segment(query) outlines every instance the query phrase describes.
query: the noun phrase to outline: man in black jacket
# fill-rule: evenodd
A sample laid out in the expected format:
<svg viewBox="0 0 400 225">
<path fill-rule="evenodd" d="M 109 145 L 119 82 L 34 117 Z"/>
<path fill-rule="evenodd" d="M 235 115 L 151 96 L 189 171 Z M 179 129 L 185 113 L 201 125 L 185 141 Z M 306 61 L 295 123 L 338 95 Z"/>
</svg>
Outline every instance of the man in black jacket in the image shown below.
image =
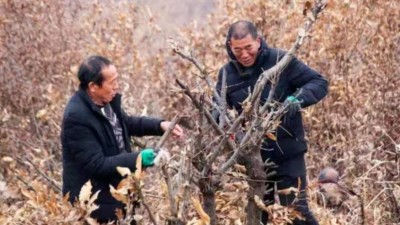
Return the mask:
<svg viewBox="0 0 400 225">
<path fill-rule="evenodd" d="M 280 75 L 273 99 L 280 102 L 291 101 L 290 106 L 275 134 L 278 140 L 265 139 L 260 151 L 264 161 L 268 159 L 272 160 L 278 167 L 274 169 L 278 174 L 267 185 L 268 189 L 274 186 L 275 181 L 278 190 L 293 187 L 300 187 L 300 192 L 297 197 L 293 194 L 279 196 L 279 200 L 274 198 L 274 191 L 264 195 L 265 204 L 279 203 L 283 205 L 293 205 L 304 216 L 305 220 L 295 220 L 293 224 L 318 224 L 308 207 L 305 190 L 306 186 L 306 169 L 304 155 L 307 150 L 307 146 L 304 135 L 304 131 L 300 109 L 315 104 L 327 94 L 328 82 L 318 73 L 300 61 L 294 58 Z M 254 24 L 248 21 L 238 21 L 230 26 L 226 43 L 227 51 L 231 60 L 220 69 L 216 90 L 221 93 L 223 69 L 226 71 L 226 103 L 240 113 L 242 112 L 242 103 L 254 89 L 255 84 L 262 72 L 271 68 L 284 56 L 285 52 L 277 49 L 269 48 L 264 40 L 257 34 L 257 30 Z M 261 95 L 261 103 L 265 102 L 270 92 L 271 84 L 267 83 Z M 266 224 L 269 216 L 264 212 L 261 221 Z"/>
<path fill-rule="evenodd" d="M 115 212 L 117 208 L 124 210 L 124 205 L 112 197 L 109 190 L 110 185 L 117 186 L 122 179 L 121 175 L 117 172 L 116 167 L 128 167 L 131 171 L 135 171 L 136 159 L 139 153 L 131 151 L 129 136 L 160 135 L 168 128 L 170 122 L 153 118 L 128 116 L 121 107 L 121 97 L 118 93 L 118 74 L 116 68 L 107 58 L 100 56 L 90 56 L 79 68 L 78 76 L 80 83 L 79 89 L 68 102 L 64 114 L 61 136 L 63 159 L 63 195 L 69 193 L 69 200 L 73 203 L 77 200 L 80 190 L 89 179 L 93 185 L 92 194 L 100 190 L 99 195 L 95 203 L 99 205 L 99 209 L 95 210 L 91 216 L 102 222 L 112 221 L 116 219 Z M 141 152 L 143 166 L 152 166 L 155 154 L 151 148 Z M 173 136 L 179 137 L 184 133 L 177 124 L 172 131 Z"/>
</svg>

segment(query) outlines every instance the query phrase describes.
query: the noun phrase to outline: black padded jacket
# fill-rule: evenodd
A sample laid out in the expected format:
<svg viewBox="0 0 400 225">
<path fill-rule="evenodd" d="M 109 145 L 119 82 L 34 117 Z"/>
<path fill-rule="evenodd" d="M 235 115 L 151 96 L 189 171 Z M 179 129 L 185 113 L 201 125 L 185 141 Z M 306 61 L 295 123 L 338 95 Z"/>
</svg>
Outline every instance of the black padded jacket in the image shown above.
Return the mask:
<svg viewBox="0 0 400 225">
<path fill-rule="evenodd" d="M 138 117 L 128 116 L 121 107 L 121 97 L 118 93 L 110 103 L 122 126 L 125 145 L 125 151 L 120 150 L 116 141 L 111 124 L 89 97 L 84 90 L 79 89 L 71 98 L 66 107 L 63 118 L 61 136 L 63 163 L 63 195 L 69 193 L 69 201 L 74 202 L 79 197 L 79 193 L 83 185 L 90 179 L 93 187 L 92 193 L 96 193 L 100 189 L 99 195 L 95 203 L 101 207 L 93 212 L 92 216 L 100 220 L 105 221 L 115 219 L 115 209 L 118 208 L 124 209 L 122 203 L 114 199 L 111 195 L 109 189 L 110 184 L 116 187 L 122 178 L 116 169 L 117 166 L 130 168 L 131 172 L 135 170 L 135 163 L 138 153 L 131 152 L 130 141 L 129 136 L 160 135 L 163 133 L 160 127 L 161 120 L 147 117 Z"/>
<path fill-rule="evenodd" d="M 241 103 L 249 96 L 249 92 L 253 92 L 254 87 L 257 80 L 263 71 L 267 70 L 274 66 L 286 53 L 280 49 L 269 48 L 263 39 L 261 39 L 261 44 L 256 61 L 252 67 L 244 67 L 237 61 L 227 43 L 227 51 L 231 61 L 226 64 L 220 69 L 216 88 L 219 95 L 221 91 L 223 68 L 226 72 L 226 86 L 227 84 L 226 98 L 227 104 L 232 108 L 241 113 L 242 109 Z M 291 95 L 301 88 L 301 93 L 297 98 L 302 101 L 301 107 L 304 108 L 316 103 L 326 96 L 328 91 L 328 82 L 320 74 L 294 57 L 289 64 L 282 72 L 274 94 L 273 99 L 282 103 L 289 95 Z M 261 151 L 264 161 L 268 158 L 278 164 L 304 153 L 307 151 L 307 145 L 304 136 L 304 131 L 301 114 L 299 111 L 294 117 L 284 116 L 279 127 L 276 132 L 277 141 L 265 138 Z M 268 81 L 261 95 L 261 103 L 265 103 L 270 91 L 271 85 Z"/>
</svg>

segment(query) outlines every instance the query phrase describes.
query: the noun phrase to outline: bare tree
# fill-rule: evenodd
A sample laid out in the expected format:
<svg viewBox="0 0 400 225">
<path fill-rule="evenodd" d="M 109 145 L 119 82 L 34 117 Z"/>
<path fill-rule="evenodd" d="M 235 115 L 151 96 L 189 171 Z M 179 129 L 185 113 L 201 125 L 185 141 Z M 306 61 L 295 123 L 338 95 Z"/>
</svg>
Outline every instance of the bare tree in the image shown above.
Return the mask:
<svg viewBox="0 0 400 225">
<path fill-rule="evenodd" d="M 296 41 L 291 48 L 275 66 L 265 71 L 260 75 L 253 91 L 242 104 L 243 112 L 235 118 L 228 116 L 225 96 L 226 90 L 226 72 L 223 70 L 221 97 L 214 88 L 213 95 L 214 102 L 203 92 L 195 93 L 182 81 L 177 79 L 176 82 L 184 94 L 189 97 L 194 106 L 198 111 L 198 120 L 196 124 L 193 150 L 191 158 L 193 165 L 197 172 L 192 174 L 198 177 L 193 180 L 199 188 L 203 198 L 203 208 L 211 219 L 211 224 L 217 224 L 215 193 L 220 187 L 221 177 L 236 163 L 246 166 L 247 180 L 250 187 L 248 194 L 248 204 L 246 208 L 247 218 L 247 224 L 254 225 L 260 223 L 261 210 L 255 199 L 264 196 L 266 190 L 265 182 L 274 172 L 265 168 L 272 168 L 273 163 L 264 162 L 259 153 L 263 139 L 267 134 L 272 135 L 279 125 L 282 117 L 291 103 L 283 103 L 275 102 L 272 97 L 281 73 L 287 66 L 303 43 L 319 14 L 325 7 L 326 3 L 320 0 L 315 3 L 314 8 L 306 4 L 305 12 L 311 11 L 305 19 L 304 26 L 300 28 Z M 213 88 L 212 82 L 209 77 L 207 71 L 194 56 L 193 52 L 187 53 L 181 50 L 176 43 L 171 42 L 175 52 L 184 59 L 194 64 L 209 87 Z M 271 83 L 271 89 L 268 100 L 262 104 L 260 100 L 261 94 L 267 82 Z M 213 166 L 225 148 L 232 153 L 213 170 Z M 218 123 L 211 113 L 212 109 L 219 111 Z"/>
</svg>

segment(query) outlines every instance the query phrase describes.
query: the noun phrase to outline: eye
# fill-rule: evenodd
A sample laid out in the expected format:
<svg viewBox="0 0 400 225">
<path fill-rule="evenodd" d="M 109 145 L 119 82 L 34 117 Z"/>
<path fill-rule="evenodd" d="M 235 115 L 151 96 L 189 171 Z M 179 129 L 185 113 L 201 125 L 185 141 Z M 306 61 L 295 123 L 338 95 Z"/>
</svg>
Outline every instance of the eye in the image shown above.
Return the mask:
<svg viewBox="0 0 400 225">
<path fill-rule="evenodd" d="M 117 83 L 118 82 L 117 79 L 112 80 L 109 84 L 112 86 L 115 86 Z"/>
</svg>

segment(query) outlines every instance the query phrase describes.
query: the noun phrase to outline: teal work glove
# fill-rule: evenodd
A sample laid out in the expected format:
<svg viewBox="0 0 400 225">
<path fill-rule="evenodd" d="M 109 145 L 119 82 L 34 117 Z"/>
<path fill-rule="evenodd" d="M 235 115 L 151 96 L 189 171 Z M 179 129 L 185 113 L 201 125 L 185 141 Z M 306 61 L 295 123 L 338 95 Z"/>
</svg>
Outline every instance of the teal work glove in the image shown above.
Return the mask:
<svg viewBox="0 0 400 225">
<path fill-rule="evenodd" d="M 293 96 L 288 96 L 284 103 L 284 104 L 289 106 L 288 107 L 287 115 L 292 118 L 295 116 L 298 111 L 300 111 L 301 107 L 301 101 L 295 97 Z"/>
<path fill-rule="evenodd" d="M 151 148 L 147 148 L 143 150 L 142 150 L 140 154 L 141 154 L 142 158 L 142 166 L 145 167 L 150 167 L 154 165 L 154 160 L 156 155 L 153 149 Z"/>
</svg>

